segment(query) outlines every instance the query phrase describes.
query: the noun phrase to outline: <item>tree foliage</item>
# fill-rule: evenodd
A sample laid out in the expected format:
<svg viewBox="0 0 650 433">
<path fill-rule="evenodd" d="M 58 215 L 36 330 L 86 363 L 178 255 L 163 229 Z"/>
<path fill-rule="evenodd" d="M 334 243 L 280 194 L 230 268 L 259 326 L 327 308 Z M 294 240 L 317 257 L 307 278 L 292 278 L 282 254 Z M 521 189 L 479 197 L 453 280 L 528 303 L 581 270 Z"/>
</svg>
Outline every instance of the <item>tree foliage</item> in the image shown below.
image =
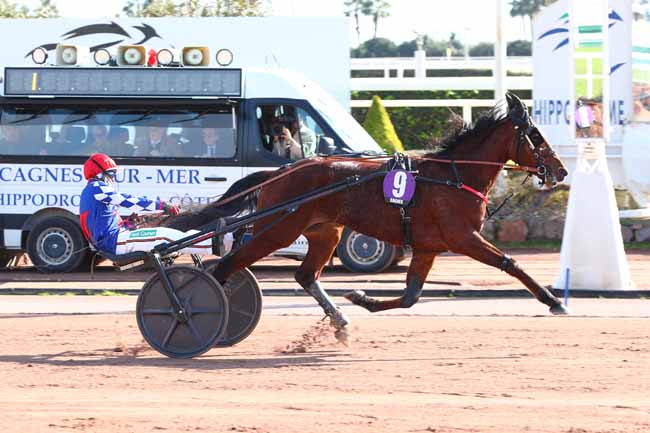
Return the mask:
<svg viewBox="0 0 650 433">
<path fill-rule="evenodd" d="M 362 16 L 371 17 L 373 24 L 373 38 L 377 38 L 379 19 L 390 16 L 390 3 L 386 0 L 344 0 L 345 11 L 345 15 L 349 17 L 354 17 L 355 21 L 355 28 L 357 35 L 357 40 L 360 41 L 360 19 Z"/>
<path fill-rule="evenodd" d="M 406 41 L 398 45 L 386 38 L 374 38 L 364 42 L 356 48 L 351 49 L 351 57 L 355 58 L 372 57 L 412 57 L 417 48 L 416 39 L 410 41 Z M 458 39 L 448 40 L 433 40 L 425 35 L 423 38 L 423 47 L 428 57 L 438 57 L 446 55 L 446 51 L 450 43 L 452 48 L 452 56 L 463 56 L 463 45 Z"/>
<path fill-rule="evenodd" d="M 368 57 L 395 57 L 398 52 L 398 46 L 391 40 L 384 38 L 373 38 L 359 45 L 358 47 L 351 50 L 351 57 L 367 58 Z"/>
<path fill-rule="evenodd" d="M 0 18 L 55 18 L 60 16 L 58 9 L 52 2 L 51 0 L 41 0 L 39 5 L 33 10 L 31 10 L 26 6 L 4 0 L 0 0 Z"/>
<path fill-rule="evenodd" d="M 389 2 L 385 0 L 370 0 L 369 8 L 370 8 L 369 14 L 372 18 L 373 24 L 373 38 L 377 38 L 378 24 L 380 18 L 385 18 L 391 15 L 388 10 L 390 6 Z"/>
<path fill-rule="evenodd" d="M 510 14 L 513 17 L 521 17 L 525 27 L 525 19 L 528 18 L 531 23 L 534 15 L 544 6 L 548 6 L 558 0 L 512 0 L 510 3 L 511 7 Z M 532 35 L 532 24 L 531 26 L 531 37 Z"/>
<path fill-rule="evenodd" d="M 507 43 L 507 56 L 532 56 L 532 45 L 530 41 L 524 40 L 515 40 Z M 481 57 L 494 56 L 494 43 L 486 42 L 482 42 L 470 48 L 469 52 L 470 56 L 477 57 Z"/>
<path fill-rule="evenodd" d="M 372 104 L 368 110 L 363 125 L 366 130 L 380 146 L 388 153 L 403 152 L 404 148 L 398 136 L 387 112 L 383 105 L 379 96 L 375 95 L 372 100 Z"/>
<path fill-rule="evenodd" d="M 379 57 L 412 57 L 417 49 L 416 40 L 406 41 L 398 45 L 386 38 L 374 38 L 364 42 L 355 48 L 351 49 L 351 57 L 356 58 Z M 427 57 L 441 57 L 446 56 L 446 51 L 449 46 L 452 50 L 451 55 L 454 57 L 464 56 L 464 46 L 461 41 L 455 38 L 448 40 L 434 40 L 425 35 L 423 38 L 423 47 Z M 507 54 L 510 56 L 528 56 L 532 55 L 531 42 L 526 40 L 517 40 L 508 42 L 507 47 Z M 494 56 L 494 43 L 483 42 L 469 48 L 469 56 Z"/>
<path fill-rule="evenodd" d="M 126 16 L 133 17 L 162 17 L 166 16 L 187 17 L 205 17 L 222 16 L 226 17 L 241 16 L 265 16 L 267 0 L 218 0 L 214 1 L 198 0 L 188 0 L 181 2 L 170 0 L 129 0 L 122 11 Z"/>
</svg>

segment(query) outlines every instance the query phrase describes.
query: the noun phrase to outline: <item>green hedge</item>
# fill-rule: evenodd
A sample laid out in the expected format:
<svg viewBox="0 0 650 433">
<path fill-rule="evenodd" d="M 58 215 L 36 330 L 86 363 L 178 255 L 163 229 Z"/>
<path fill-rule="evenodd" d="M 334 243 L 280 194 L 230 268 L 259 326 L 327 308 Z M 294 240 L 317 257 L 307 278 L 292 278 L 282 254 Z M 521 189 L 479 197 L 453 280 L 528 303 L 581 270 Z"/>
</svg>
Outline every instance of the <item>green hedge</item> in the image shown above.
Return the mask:
<svg viewBox="0 0 650 433">
<path fill-rule="evenodd" d="M 406 150 L 421 149 L 427 149 L 433 140 L 444 135 L 448 119 L 452 112 L 461 115 L 463 110 L 459 107 L 394 107 L 387 110 L 395 130 Z M 391 92 L 352 92 L 352 100 L 367 100 L 377 96 L 385 100 L 398 99 L 493 99 L 493 91 L 393 91 Z M 352 108 L 352 115 L 360 124 L 364 123 L 368 110 L 367 108 Z M 523 99 L 531 98 L 531 91 L 517 91 L 516 94 Z M 485 109 L 477 108 L 472 111 L 474 120 Z"/>
<path fill-rule="evenodd" d="M 363 125 L 366 130 L 385 151 L 389 153 L 399 152 L 403 152 L 404 148 L 398 136 L 387 112 L 381 101 L 380 97 L 375 95 L 372 99 L 372 104 L 366 113 Z"/>
</svg>

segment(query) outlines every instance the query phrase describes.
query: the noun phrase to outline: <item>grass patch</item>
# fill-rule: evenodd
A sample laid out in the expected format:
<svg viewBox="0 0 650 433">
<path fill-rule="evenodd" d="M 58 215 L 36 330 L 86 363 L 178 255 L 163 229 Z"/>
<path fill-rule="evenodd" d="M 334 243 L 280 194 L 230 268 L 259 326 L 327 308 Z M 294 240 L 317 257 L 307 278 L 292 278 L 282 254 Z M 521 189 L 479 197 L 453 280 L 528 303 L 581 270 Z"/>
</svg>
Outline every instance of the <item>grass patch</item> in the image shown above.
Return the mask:
<svg viewBox="0 0 650 433">
<path fill-rule="evenodd" d="M 101 292 L 97 293 L 98 292 L 88 293 L 89 295 L 108 296 L 127 296 L 127 294 L 119 291 L 107 290 L 102 290 Z"/>
<path fill-rule="evenodd" d="M 523 242 L 503 242 L 495 241 L 494 245 L 501 249 L 507 249 L 511 250 L 522 249 L 531 249 L 554 250 L 561 250 L 561 241 L 547 240 L 530 240 Z M 636 243 L 631 242 L 623 244 L 626 251 L 646 251 L 650 250 L 650 242 Z"/>
<path fill-rule="evenodd" d="M 523 242 L 493 242 L 497 247 L 501 249 L 535 249 L 558 250 L 561 248 L 561 241 L 545 240 L 530 240 Z"/>
<path fill-rule="evenodd" d="M 624 247 L 626 251 L 631 250 L 650 250 L 650 243 L 648 242 L 643 242 L 639 243 L 624 243 Z"/>
</svg>

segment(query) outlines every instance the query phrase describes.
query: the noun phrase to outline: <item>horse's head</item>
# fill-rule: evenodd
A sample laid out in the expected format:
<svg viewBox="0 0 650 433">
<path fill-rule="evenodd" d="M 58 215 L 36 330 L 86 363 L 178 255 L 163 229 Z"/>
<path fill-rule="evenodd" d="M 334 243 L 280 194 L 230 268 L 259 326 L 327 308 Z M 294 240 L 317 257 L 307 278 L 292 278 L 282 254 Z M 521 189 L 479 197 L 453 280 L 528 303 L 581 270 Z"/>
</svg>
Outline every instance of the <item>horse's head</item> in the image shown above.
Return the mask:
<svg viewBox="0 0 650 433">
<path fill-rule="evenodd" d="M 536 167 L 538 176 L 542 184 L 549 186 L 554 186 L 559 182 L 563 181 L 568 174 L 567 170 L 544 136 L 535 125 L 529 115 L 526 105 L 514 94 L 507 93 L 506 98 L 508 105 L 508 116 L 517 131 L 514 148 L 510 150 L 510 158 L 520 165 Z"/>
</svg>

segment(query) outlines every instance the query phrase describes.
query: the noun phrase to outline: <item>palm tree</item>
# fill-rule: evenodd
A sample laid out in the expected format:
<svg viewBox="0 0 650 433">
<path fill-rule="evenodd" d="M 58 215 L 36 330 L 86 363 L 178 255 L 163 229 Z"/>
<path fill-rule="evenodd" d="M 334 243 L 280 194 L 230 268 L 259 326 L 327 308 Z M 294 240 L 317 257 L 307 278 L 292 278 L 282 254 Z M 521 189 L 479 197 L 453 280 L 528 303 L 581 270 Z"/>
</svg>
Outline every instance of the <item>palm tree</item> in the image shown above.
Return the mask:
<svg viewBox="0 0 650 433">
<path fill-rule="evenodd" d="M 346 7 L 345 16 L 353 16 L 355 20 L 355 28 L 357 35 L 357 39 L 360 44 L 360 15 L 370 15 L 370 8 L 372 1 L 370 0 L 345 0 L 344 5 Z"/>
<path fill-rule="evenodd" d="M 554 2 L 556 0 L 513 0 L 510 2 L 511 8 L 510 14 L 512 17 L 521 16 L 523 25 L 525 30 L 526 17 L 528 17 L 531 24 L 530 28 L 531 34 L 531 40 L 532 38 L 532 19 L 535 13 L 536 13 L 540 10 L 542 6 L 546 6 Z"/>
<path fill-rule="evenodd" d="M 369 10 L 367 15 L 372 16 L 374 27 L 373 38 L 377 38 L 378 23 L 379 19 L 387 17 L 391 14 L 387 11 L 390 7 L 390 3 L 385 0 L 369 0 Z"/>
</svg>

